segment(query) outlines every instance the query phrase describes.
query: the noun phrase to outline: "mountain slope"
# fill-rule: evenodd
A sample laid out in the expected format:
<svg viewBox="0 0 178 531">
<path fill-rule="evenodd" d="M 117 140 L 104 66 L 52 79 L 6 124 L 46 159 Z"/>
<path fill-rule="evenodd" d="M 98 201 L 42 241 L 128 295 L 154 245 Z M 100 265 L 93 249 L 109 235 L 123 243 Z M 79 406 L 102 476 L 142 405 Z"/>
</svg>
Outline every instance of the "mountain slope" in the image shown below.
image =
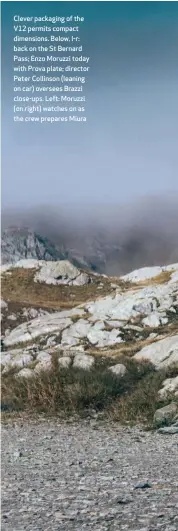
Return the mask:
<svg viewBox="0 0 178 531">
<path fill-rule="evenodd" d="M 1 359 L 2 373 L 3 403 L 8 407 L 19 407 L 26 410 L 57 411 L 63 414 L 67 411 L 77 412 L 89 407 L 108 412 L 116 418 L 154 421 L 157 407 L 163 404 L 167 405 L 174 397 L 174 403 L 169 405 L 174 409 L 173 423 L 178 410 L 175 404 L 178 396 L 178 264 L 141 269 L 119 278 L 84 272 L 75 268 L 70 262 L 27 259 L 14 264 L 6 265 L 2 270 L 2 354 Z M 176 430 L 178 426 L 173 424 L 170 429 Z"/>
<path fill-rule="evenodd" d="M 10 228 L 4 230 L 1 241 L 1 258 L 2 264 L 10 263 L 14 263 L 22 259 L 52 260 L 59 260 L 65 258 L 65 254 L 61 253 L 52 242 L 45 238 L 25 227 L 25 228 L 10 227 Z"/>
</svg>

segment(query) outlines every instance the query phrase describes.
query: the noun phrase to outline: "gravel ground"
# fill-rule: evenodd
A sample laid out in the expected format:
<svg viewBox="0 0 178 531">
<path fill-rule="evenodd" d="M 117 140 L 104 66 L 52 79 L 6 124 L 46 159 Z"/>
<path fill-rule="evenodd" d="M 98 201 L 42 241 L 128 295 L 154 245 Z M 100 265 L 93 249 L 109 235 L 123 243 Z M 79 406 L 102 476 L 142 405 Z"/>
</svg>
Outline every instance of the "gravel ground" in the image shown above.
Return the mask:
<svg viewBox="0 0 178 531">
<path fill-rule="evenodd" d="M 145 432 L 138 428 L 124 428 L 117 425 L 108 425 L 96 420 L 79 422 L 61 423 L 57 420 L 28 421 L 9 422 L 2 426 L 2 531 L 107 531 L 111 530 L 144 531 L 178 531 L 178 473 L 177 467 L 178 444 L 178 435 L 166 435 L 150 432 Z"/>
</svg>

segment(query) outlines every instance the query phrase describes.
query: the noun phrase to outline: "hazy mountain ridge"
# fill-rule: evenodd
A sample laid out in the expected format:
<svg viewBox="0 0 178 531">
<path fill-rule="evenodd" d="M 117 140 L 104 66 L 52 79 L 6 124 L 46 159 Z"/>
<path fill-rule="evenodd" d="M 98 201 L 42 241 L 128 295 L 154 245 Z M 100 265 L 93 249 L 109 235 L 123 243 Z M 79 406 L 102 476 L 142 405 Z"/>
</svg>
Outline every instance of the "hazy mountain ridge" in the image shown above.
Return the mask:
<svg viewBox="0 0 178 531">
<path fill-rule="evenodd" d="M 145 229 L 132 229 L 125 242 L 121 244 L 117 243 L 118 239 L 116 235 L 100 234 L 89 233 L 87 230 L 84 234 L 73 231 L 72 235 L 63 233 L 62 242 L 60 237 L 55 236 L 52 241 L 42 233 L 34 232 L 30 229 L 21 227 L 11 227 L 3 231 L 1 243 L 1 258 L 2 264 L 10 263 L 14 263 L 22 259 L 26 259 L 33 258 L 39 260 L 69 260 L 75 265 L 84 269 L 90 269 L 96 272 L 113 276 L 117 276 L 125 274 L 131 270 L 141 267 L 158 265 L 160 263 L 173 263 L 178 261 L 178 244 L 158 233 L 154 233 Z"/>
<path fill-rule="evenodd" d="M 17 227 L 17 234 L 11 233 L 10 242 L 6 232 L 2 240 L 2 254 L 9 263 L 8 255 L 18 256 L 18 260 L 22 258 L 29 258 L 44 259 L 44 254 L 46 260 L 69 259 L 74 265 L 101 273 L 117 276 L 127 273 L 131 270 L 147 266 L 174 263 L 178 261 L 178 210 L 177 206 L 178 202 L 177 196 L 173 197 L 167 197 L 163 199 L 151 198 L 142 198 L 139 202 L 126 205 L 52 205 L 45 205 L 24 210 L 22 209 L 3 212 L 2 221 L 3 229 L 13 225 Z M 26 250 L 22 244 L 19 249 L 19 228 L 25 226 L 29 228 L 29 232 L 34 233 L 39 241 L 35 250 L 28 251 L 25 257 Z M 15 245 L 17 249 L 12 252 L 11 245 Z M 31 244 L 34 249 L 36 244 Z"/>
<path fill-rule="evenodd" d="M 64 257 L 63 253 L 59 253 L 54 245 L 47 239 L 32 231 L 26 227 L 10 227 L 5 229 L 2 235 L 1 244 L 1 258 L 2 264 L 9 263 L 14 263 L 23 258 L 27 259 L 32 258 L 42 260 L 52 260 L 63 259 Z"/>
<path fill-rule="evenodd" d="M 85 235 L 80 237 L 76 234 L 73 239 L 67 238 L 62 242 L 54 243 L 44 235 L 34 232 L 30 228 L 18 226 L 7 227 L 3 232 L 1 242 L 1 260 L 2 264 L 10 263 L 14 263 L 22 259 L 53 260 L 64 260 L 69 259 L 74 265 L 104 273 L 108 257 L 115 252 L 115 246 L 104 241 L 100 241 L 100 239 L 92 235 Z M 116 252 L 120 252 L 120 249 L 116 247 Z"/>
</svg>

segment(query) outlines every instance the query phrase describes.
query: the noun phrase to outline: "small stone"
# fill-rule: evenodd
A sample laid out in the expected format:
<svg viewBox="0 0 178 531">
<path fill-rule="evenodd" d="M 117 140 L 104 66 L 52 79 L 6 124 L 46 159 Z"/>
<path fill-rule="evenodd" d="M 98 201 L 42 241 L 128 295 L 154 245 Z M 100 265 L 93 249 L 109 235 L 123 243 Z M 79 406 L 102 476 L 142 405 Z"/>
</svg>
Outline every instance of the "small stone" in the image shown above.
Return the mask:
<svg viewBox="0 0 178 531">
<path fill-rule="evenodd" d="M 154 415 L 153 422 L 153 424 L 157 427 L 161 427 L 161 425 L 171 423 L 175 417 L 178 410 L 178 407 L 176 403 L 172 402 L 172 403 L 164 407 L 157 410 L 156 411 Z"/>
<path fill-rule="evenodd" d="M 49 353 L 50 352 L 44 351 L 42 351 L 38 353 L 36 360 L 40 362 L 51 362 L 51 357 Z"/>
<path fill-rule="evenodd" d="M 83 369 L 86 370 L 90 369 L 94 362 L 94 357 L 89 355 L 83 354 L 77 354 L 74 359 L 73 366 L 75 368 Z"/>
<path fill-rule="evenodd" d="M 52 361 L 50 360 L 43 360 L 36 364 L 35 369 L 34 368 L 35 373 L 39 373 L 45 371 L 50 371 L 52 368 Z"/>
<path fill-rule="evenodd" d="M 160 398 L 165 399 L 166 399 L 167 395 L 168 395 L 171 393 L 175 394 L 175 396 L 178 392 L 178 376 L 176 376 L 172 378 L 166 378 L 168 379 L 164 380 L 162 384 L 163 388 L 159 390 L 158 395 L 159 393 Z"/>
<path fill-rule="evenodd" d="M 13 314 L 11 315 L 10 315 L 6 318 L 8 319 L 14 321 L 18 318 Z"/>
<path fill-rule="evenodd" d="M 152 327 L 159 327 L 160 323 L 160 319 L 158 314 L 156 312 L 154 313 L 153 313 L 148 316 L 142 320 L 142 323 L 147 326 Z"/>
<path fill-rule="evenodd" d="M 55 519 L 58 520 L 65 519 L 66 517 L 62 512 L 58 511 L 56 511 L 55 514 Z"/>
<path fill-rule="evenodd" d="M 174 427 L 174 425 L 172 426 L 159 428 L 158 432 L 160 433 L 167 434 L 165 433 L 170 434 L 177 434 L 178 432 L 178 426 L 175 425 Z"/>
<path fill-rule="evenodd" d="M 116 364 L 116 365 L 109 367 L 109 370 L 114 374 L 121 377 L 125 374 L 127 369 L 126 368 L 124 364 Z"/>
<path fill-rule="evenodd" d="M 137 484 L 134 488 L 134 490 L 139 489 L 143 489 L 152 488 L 152 484 L 148 482 L 141 482 Z"/>
<path fill-rule="evenodd" d="M 23 456 L 23 454 L 21 450 L 16 450 L 13 455 L 14 455 L 15 458 L 19 458 Z"/>
<path fill-rule="evenodd" d="M 132 498 L 126 497 L 120 497 L 115 501 L 119 504 L 121 504 L 126 505 L 132 502 L 133 501 Z"/>
</svg>

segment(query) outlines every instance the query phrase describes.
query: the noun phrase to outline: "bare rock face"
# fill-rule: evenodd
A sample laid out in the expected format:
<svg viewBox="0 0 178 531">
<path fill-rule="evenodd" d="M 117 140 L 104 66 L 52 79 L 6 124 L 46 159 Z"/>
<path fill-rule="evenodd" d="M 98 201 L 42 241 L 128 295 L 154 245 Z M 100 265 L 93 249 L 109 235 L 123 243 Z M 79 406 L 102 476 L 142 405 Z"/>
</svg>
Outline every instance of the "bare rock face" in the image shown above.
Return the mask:
<svg viewBox="0 0 178 531">
<path fill-rule="evenodd" d="M 14 263 L 22 259 L 26 259 L 33 258 L 39 260 L 54 260 L 63 259 L 64 257 L 62 253 L 58 251 L 56 247 L 50 241 L 31 231 L 27 228 L 21 228 L 13 227 L 5 230 L 2 235 L 1 244 L 1 258 L 2 264 Z"/>
<path fill-rule="evenodd" d="M 46 335 L 53 332 L 58 331 L 58 334 L 62 330 L 69 326 L 72 322 L 70 318 L 62 318 L 60 312 L 55 313 L 48 316 L 43 316 L 39 318 L 34 319 L 26 323 L 20 325 L 16 328 L 5 338 L 4 343 L 6 347 L 8 347 L 17 343 L 24 343 L 31 340 L 39 337 L 42 335 Z"/>
</svg>

